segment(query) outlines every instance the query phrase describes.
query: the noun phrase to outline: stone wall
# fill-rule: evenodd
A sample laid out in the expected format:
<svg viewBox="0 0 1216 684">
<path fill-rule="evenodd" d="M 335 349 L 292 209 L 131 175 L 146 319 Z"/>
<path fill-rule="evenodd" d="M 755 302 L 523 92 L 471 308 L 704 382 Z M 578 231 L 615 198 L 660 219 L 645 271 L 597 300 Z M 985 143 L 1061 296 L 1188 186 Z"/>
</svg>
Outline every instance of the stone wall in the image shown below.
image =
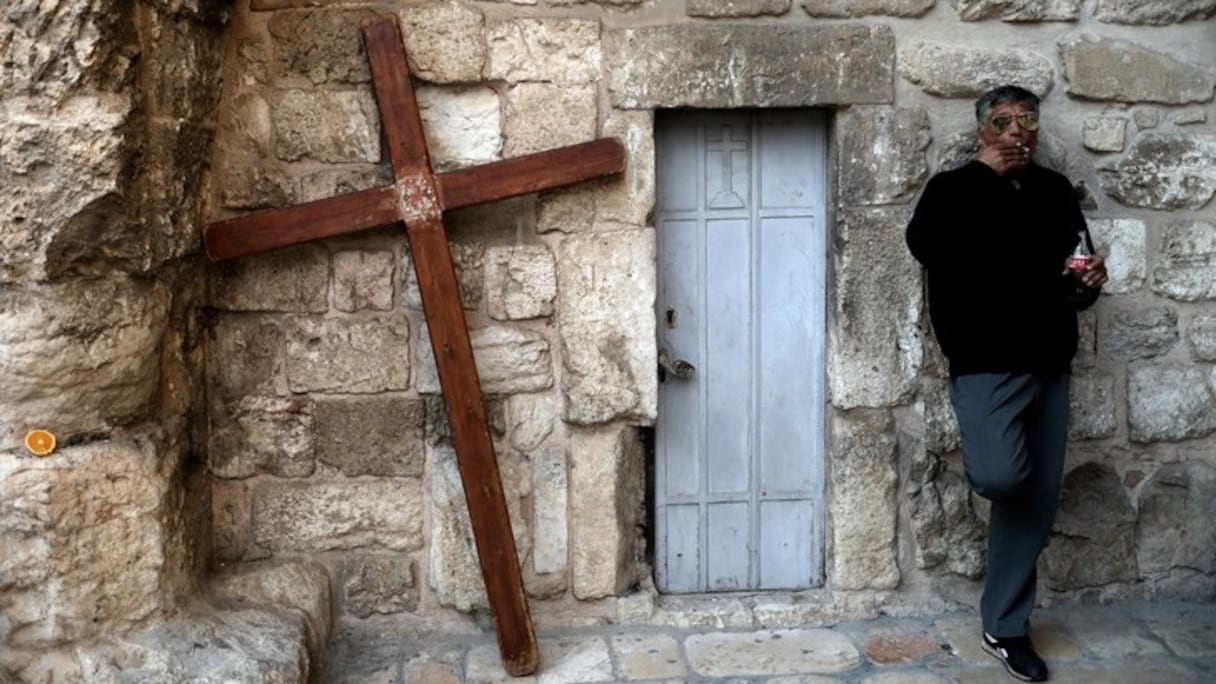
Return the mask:
<svg viewBox="0 0 1216 684">
<path fill-rule="evenodd" d="M 655 418 L 653 191 L 652 111 L 670 107 L 827 107 L 835 110 L 833 298 L 828 369 L 831 397 L 828 586 L 837 590 L 897 590 L 983 574 L 983 512 L 960 476 L 956 428 L 945 400 L 943 363 L 927 330 L 921 273 L 903 246 L 902 229 L 927 176 L 970 155 L 973 98 L 989 86 L 1017 81 L 1046 98 L 1041 162 L 1067 172 L 1084 194 L 1095 238 L 1110 258 L 1113 279 L 1097 309 L 1085 315 L 1086 340 L 1077 364 L 1070 469 L 1058 537 L 1046 559 L 1046 584 L 1066 597 L 1093 589 L 1104 595 L 1210 594 L 1216 570 L 1204 552 L 1216 531 L 1201 515 L 1184 520 L 1154 511 L 1210 507 L 1212 408 L 1212 252 L 1213 138 L 1212 4 L 940 1 L 538 2 L 410 2 L 398 7 L 436 169 L 475 164 L 611 134 L 626 143 L 629 171 L 624 178 L 447 217 L 530 596 L 566 603 L 618 595 L 649 574 L 638 538 L 644 469 L 637 435 Z M 348 610 L 356 615 L 485 607 L 406 244 L 398 231 L 388 230 L 217 266 L 210 276 L 209 389 L 218 559 L 232 561 L 295 554 L 329 558 Z M 234 21 L 215 171 L 216 218 L 376 186 L 388 177 L 357 24 L 369 11 L 332 2 L 306 8 L 256 1 Z M 1166 558 L 1156 550 L 1167 531 L 1186 541 Z"/>
<path fill-rule="evenodd" d="M 925 179 L 971 154 L 973 97 L 991 85 L 1017 81 L 1045 97 L 1040 160 L 1074 180 L 1113 280 L 1083 323 L 1063 508 L 1043 570 L 1044 600 L 1216 595 L 1216 215 L 1215 2 L 935 0 L 424 0 L 375 7 L 399 13 L 435 168 L 446 170 L 610 135 L 623 141 L 628 161 L 624 176 L 446 216 L 529 596 L 540 621 L 595 619 L 741 625 L 909 610 L 974 598 L 983 567 L 984 507 L 967 493 L 944 387 L 944 363 L 928 332 L 920 271 L 905 249 L 901 232 Z M 314 657 L 328 628 L 328 588 L 346 618 L 406 617 L 438 630 L 483 625 L 485 603 L 407 244 L 393 227 L 212 266 L 197 251 L 202 222 L 381 185 L 390 179 L 358 26 L 373 8 L 331 0 L 173 3 L 73 0 L 46 16 L 36 2 L 18 2 L 0 33 L 0 47 L 29 58 L 1 63 L 0 177 L 8 191 L 0 206 L 0 539 L 15 552 L 0 558 L 0 647 L 24 653 L 14 671 L 31 680 L 56 670 L 36 653 L 178 619 L 203 570 L 241 569 L 210 591 L 218 601 L 259 595 L 287 612 L 239 612 L 222 622 L 307 640 Z M 831 110 L 833 187 L 827 369 L 830 392 L 827 585 L 805 596 L 682 602 L 653 595 L 645 545 L 646 431 L 656 415 L 653 110 L 681 106 L 716 108 L 821 107 Z M 199 643 L 233 643 L 205 616 L 175 630 L 76 657 L 68 672 L 108 671 L 140 654 Z M 247 651 L 276 666 L 284 681 L 308 675 L 308 656 L 272 640 Z M 36 426 L 56 432 L 61 449 L 42 461 L 20 449 L 21 436 Z M 243 573 L 268 566 L 262 585 Z"/>
</svg>

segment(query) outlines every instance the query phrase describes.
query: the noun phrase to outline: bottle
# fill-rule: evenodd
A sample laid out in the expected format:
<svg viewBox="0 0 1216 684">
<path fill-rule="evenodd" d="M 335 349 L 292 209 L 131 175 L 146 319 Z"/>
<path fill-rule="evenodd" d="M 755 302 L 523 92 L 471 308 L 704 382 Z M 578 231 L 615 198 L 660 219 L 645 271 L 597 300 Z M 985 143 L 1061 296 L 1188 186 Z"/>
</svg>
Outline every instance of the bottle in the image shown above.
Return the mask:
<svg viewBox="0 0 1216 684">
<path fill-rule="evenodd" d="M 1089 296 L 1089 288 L 1082 284 L 1081 278 L 1093 260 L 1093 254 L 1089 247 L 1085 229 L 1077 231 L 1077 242 L 1067 261 L 1067 267 L 1073 274 L 1075 281 L 1074 289 L 1070 297 L 1071 301 L 1085 301 Z"/>
</svg>

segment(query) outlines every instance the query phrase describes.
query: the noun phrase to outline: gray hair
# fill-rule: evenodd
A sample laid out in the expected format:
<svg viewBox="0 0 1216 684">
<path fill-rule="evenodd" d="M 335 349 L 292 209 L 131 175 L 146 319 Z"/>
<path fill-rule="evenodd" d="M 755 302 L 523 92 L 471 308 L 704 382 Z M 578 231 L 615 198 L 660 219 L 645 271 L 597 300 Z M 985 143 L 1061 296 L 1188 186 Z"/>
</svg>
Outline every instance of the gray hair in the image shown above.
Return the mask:
<svg viewBox="0 0 1216 684">
<path fill-rule="evenodd" d="M 1007 103 L 1020 103 L 1028 105 L 1035 113 L 1039 112 L 1040 101 L 1039 97 L 1030 91 L 1014 85 L 1006 85 L 990 90 L 975 101 L 975 111 L 978 125 L 982 128 L 986 123 L 988 114 L 995 105 Z"/>
</svg>

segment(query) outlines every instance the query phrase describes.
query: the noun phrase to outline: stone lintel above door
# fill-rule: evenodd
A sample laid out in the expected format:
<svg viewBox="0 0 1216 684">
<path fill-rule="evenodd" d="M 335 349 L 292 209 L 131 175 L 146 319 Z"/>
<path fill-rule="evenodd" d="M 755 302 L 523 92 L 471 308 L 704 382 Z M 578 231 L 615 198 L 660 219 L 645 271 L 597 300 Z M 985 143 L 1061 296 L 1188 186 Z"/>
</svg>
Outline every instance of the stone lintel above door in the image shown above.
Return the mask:
<svg viewBox="0 0 1216 684">
<path fill-rule="evenodd" d="M 889 27 L 857 24 L 797 27 L 755 24 L 726 25 L 716 23 L 704 25 L 681 25 L 617 30 L 605 33 L 605 51 L 612 105 L 623 110 L 674 107 L 721 108 L 758 107 L 794 107 L 863 104 L 887 104 L 894 101 L 895 38 Z"/>
</svg>

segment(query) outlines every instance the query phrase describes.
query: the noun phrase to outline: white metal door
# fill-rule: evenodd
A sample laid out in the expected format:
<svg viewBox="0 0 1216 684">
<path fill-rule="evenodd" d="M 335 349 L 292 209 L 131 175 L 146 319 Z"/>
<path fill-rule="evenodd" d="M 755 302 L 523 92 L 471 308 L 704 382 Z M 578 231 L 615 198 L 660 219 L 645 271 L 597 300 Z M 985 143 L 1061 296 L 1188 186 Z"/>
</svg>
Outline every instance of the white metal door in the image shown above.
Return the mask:
<svg viewBox="0 0 1216 684">
<path fill-rule="evenodd" d="M 656 583 L 666 593 L 801 588 L 822 584 L 825 300 L 826 247 L 825 218 L 826 123 L 821 111 L 658 112 L 656 119 L 659 267 L 659 346 L 667 367 L 660 385 L 655 467 Z"/>
</svg>

